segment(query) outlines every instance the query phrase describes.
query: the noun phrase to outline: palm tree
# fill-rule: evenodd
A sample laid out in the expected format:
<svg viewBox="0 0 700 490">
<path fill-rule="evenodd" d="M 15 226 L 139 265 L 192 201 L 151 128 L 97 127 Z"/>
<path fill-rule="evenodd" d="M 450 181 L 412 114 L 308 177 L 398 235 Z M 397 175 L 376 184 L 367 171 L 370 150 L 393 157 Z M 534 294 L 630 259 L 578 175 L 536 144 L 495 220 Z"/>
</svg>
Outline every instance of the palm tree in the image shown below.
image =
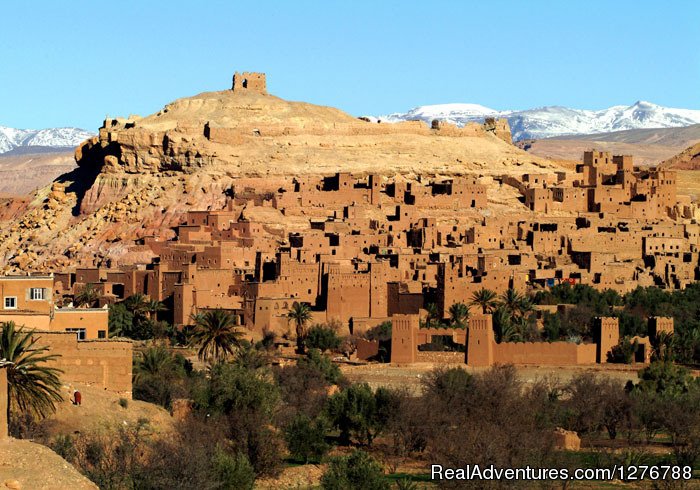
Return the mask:
<svg viewBox="0 0 700 490">
<path fill-rule="evenodd" d="M 439 317 L 439 310 L 437 304 L 433 303 L 428 303 L 424 306 L 428 314 L 427 323 L 427 328 L 433 328 L 438 323 Z"/>
<path fill-rule="evenodd" d="M 472 298 L 471 305 L 477 305 L 482 308 L 482 312 L 485 314 L 490 313 L 494 310 L 497 304 L 497 297 L 496 293 L 490 290 L 482 288 L 473 293 Z"/>
<path fill-rule="evenodd" d="M 510 288 L 500 296 L 500 302 L 504 309 L 511 315 L 516 316 L 521 314 L 521 308 L 523 305 L 524 296 L 517 292 L 515 289 Z"/>
<path fill-rule="evenodd" d="M 140 317 L 145 318 L 149 310 L 149 300 L 145 294 L 137 293 L 125 299 L 123 303 L 128 310 L 136 317 Z"/>
<path fill-rule="evenodd" d="M 46 363 L 54 360 L 61 356 L 53 354 L 47 354 L 48 348 L 36 346 L 37 339 L 33 338 L 33 331 L 24 331 L 17 328 L 14 322 L 0 323 L 0 358 L 12 363 L 6 366 L 9 391 L 9 401 L 7 411 L 8 421 L 11 415 L 11 407 L 15 407 L 20 413 L 27 413 L 44 418 L 55 411 L 55 403 L 63 400 L 60 392 L 61 386 L 59 375 L 62 371 L 58 369 L 46 366 Z"/>
<path fill-rule="evenodd" d="M 94 307 L 101 297 L 101 295 L 94 286 L 93 284 L 86 284 L 79 293 L 75 296 L 74 301 L 76 307 L 84 306 L 88 308 Z"/>
<path fill-rule="evenodd" d="M 450 306 L 449 311 L 451 324 L 460 328 L 464 328 L 466 325 L 466 321 L 469 316 L 469 311 L 468 306 L 463 303 L 455 303 Z"/>
<path fill-rule="evenodd" d="M 297 352 L 300 354 L 304 354 L 304 341 L 306 333 L 306 326 L 312 317 L 310 306 L 306 303 L 302 303 L 295 301 L 292 305 L 291 309 L 287 315 L 289 321 L 294 321 L 296 329 Z"/>
<path fill-rule="evenodd" d="M 150 347 L 143 351 L 140 356 L 136 361 L 134 368 L 134 381 L 135 383 L 148 376 L 159 376 L 171 371 L 174 365 L 174 359 L 170 352 L 162 345 Z"/>
<path fill-rule="evenodd" d="M 158 313 L 159 312 L 167 311 L 168 309 L 161 301 L 155 300 L 150 300 L 150 299 L 146 301 L 146 311 L 149 315 L 149 319 L 157 319 Z"/>
<path fill-rule="evenodd" d="M 200 346 L 198 353 L 199 359 L 204 362 L 208 362 L 212 361 L 217 362 L 225 360 L 228 356 L 233 354 L 240 345 L 240 340 L 243 335 L 237 328 L 237 321 L 234 315 L 225 310 L 215 309 L 193 316 L 194 325 L 191 338 L 191 344 Z"/>
</svg>

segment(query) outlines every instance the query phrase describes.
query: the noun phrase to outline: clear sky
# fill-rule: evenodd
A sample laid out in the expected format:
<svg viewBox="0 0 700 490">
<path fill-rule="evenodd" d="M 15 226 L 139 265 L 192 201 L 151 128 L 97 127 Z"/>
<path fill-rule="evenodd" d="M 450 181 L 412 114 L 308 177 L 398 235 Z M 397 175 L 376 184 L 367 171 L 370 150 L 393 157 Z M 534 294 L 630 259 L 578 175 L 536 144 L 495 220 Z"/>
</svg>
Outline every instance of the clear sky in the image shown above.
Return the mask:
<svg viewBox="0 0 700 490">
<path fill-rule="evenodd" d="M 284 98 L 335 106 L 357 115 L 404 111 L 418 105 L 454 102 L 478 103 L 496 109 L 522 109 L 552 104 L 594 109 L 646 100 L 666 106 L 700 109 L 700 1 L 503 1 L 491 0 L 469 1 L 244 1 L 51 1 L 11 0 L 0 6 L 0 125 L 24 128 L 76 126 L 95 131 L 105 115 L 151 114 L 171 100 L 205 91 L 229 88 L 233 71 L 266 71 L 269 92 Z"/>
</svg>

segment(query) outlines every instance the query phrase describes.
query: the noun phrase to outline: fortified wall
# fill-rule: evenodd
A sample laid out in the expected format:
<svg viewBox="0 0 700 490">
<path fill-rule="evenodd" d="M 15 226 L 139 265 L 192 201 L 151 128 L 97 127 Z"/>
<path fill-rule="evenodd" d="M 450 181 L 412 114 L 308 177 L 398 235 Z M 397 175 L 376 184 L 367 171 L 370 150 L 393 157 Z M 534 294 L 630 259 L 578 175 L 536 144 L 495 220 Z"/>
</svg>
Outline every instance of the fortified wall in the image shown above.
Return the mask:
<svg viewBox="0 0 700 490">
<path fill-rule="evenodd" d="M 597 319 L 595 343 L 551 342 L 495 342 L 492 315 L 475 315 L 470 318 L 468 330 L 452 329 L 427 329 L 419 328 L 419 315 L 393 315 L 392 320 L 392 340 L 391 363 L 410 364 L 418 361 L 418 346 L 430 342 L 433 335 L 451 335 L 455 343 L 466 345 L 466 354 L 463 359 L 468 366 L 477 367 L 487 367 L 498 364 L 533 365 L 550 365 L 554 366 L 600 364 L 608 362 L 608 355 L 614 346 L 619 344 L 619 323 L 617 318 L 609 317 L 601 317 Z M 651 355 L 651 342 L 660 332 L 673 333 L 673 318 L 651 317 L 649 321 L 649 337 L 635 337 L 640 345 L 634 361 L 648 363 Z M 456 354 L 451 354 L 444 359 L 454 363 Z"/>
</svg>

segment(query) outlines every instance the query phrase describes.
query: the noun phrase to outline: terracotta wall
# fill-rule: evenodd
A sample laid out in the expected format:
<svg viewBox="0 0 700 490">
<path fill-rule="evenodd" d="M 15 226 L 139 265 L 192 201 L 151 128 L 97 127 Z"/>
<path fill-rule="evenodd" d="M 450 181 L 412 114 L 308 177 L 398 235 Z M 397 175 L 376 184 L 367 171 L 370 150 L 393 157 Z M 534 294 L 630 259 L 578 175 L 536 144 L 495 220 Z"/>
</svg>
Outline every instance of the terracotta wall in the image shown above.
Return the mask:
<svg viewBox="0 0 700 490">
<path fill-rule="evenodd" d="M 84 383 L 98 386 L 111 391 L 122 393 L 130 397 L 132 389 L 132 361 L 133 357 L 132 342 L 127 340 L 94 340 L 78 341 L 76 335 L 71 333 L 47 332 L 35 332 L 35 336 L 39 339 L 36 345 L 49 347 L 52 354 L 59 354 L 61 357 L 51 362 L 52 366 L 63 370 L 62 379 L 65 383 L 75 382 Z"/>
</svg>

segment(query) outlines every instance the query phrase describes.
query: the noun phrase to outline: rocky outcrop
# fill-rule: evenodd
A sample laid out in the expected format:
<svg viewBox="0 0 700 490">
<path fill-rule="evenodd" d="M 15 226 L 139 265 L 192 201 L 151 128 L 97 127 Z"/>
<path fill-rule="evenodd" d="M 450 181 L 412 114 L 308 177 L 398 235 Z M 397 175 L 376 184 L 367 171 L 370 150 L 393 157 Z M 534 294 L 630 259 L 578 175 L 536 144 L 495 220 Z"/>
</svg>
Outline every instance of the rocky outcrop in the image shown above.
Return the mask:
<svg viewBox="0 0 700 490">
<path fill-rule="evenodd" d="M 661 163 L 660 167 L 672 170 L 700 170 L 700 143 L 696 143 L 678 154 Z"/>
</svg>

